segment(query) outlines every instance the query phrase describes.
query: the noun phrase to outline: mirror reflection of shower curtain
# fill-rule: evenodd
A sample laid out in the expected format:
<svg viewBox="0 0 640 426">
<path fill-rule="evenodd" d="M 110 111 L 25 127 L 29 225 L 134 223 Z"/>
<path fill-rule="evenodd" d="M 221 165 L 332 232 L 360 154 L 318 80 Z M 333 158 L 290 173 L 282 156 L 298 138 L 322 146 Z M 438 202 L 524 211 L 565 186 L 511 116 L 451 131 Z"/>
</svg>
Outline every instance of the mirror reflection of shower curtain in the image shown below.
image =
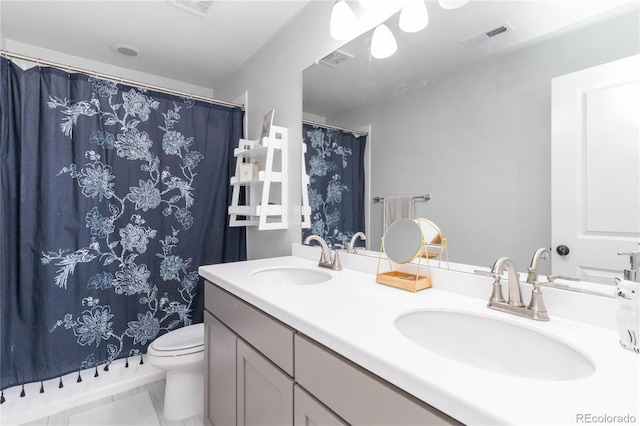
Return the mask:
<svg viewBox="0 0 640 426">
<path fill-rule="evenodd" d="M 103 80 L 81 73 L 71 74 L 55 68 L 37 67 L 25 70 L 1 57 L 0 146 L 1 157 L 0 218 L 0 313 L 1 388 L 54 378 L 86 368 L 105 369 L 115 358 L 140 357 L 154 338 L 171 330 L 203 321 L 203 283 L 197 272 L 198 265 L 246 259 L 244 228 L 228 228 L 227 208 L 232 198 L 228 183 L 234 169 L 233 149 L 242 134 L 243 111 Z"/>
<path fill-rule="evenodd" d="M 309 192 L 309 202 L 311 209 L 311 228 L 303 230 L 303 239 L 310 235 L 319 235 L 330 244 L 341 244 L 346 248 L 351 238 L 354 234 L 365 230 L 365 187 L 364 156 L 367 136 L 359 136 L 339 130 L 323 128 L 315 125 L 303 124 L 303 140 L 308 147 L 305 155 L 306 167 L 310 179 Z M 364 246 L 364 242 L 358 241 L 357 245 Z"/>
</svg>

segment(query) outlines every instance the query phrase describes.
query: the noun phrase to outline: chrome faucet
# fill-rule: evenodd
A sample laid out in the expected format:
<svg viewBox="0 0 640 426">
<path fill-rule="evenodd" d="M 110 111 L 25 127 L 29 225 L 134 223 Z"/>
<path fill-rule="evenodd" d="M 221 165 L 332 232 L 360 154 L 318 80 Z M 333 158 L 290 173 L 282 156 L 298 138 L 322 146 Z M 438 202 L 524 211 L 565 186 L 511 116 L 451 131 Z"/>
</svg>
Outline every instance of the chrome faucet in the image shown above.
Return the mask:
<svg viewBox="0 0 640 426">
<path fill-rule="evenodd" d="M 338 248 L 342 248 L 342 246 L 338 244 L 335 245 L 336 247 L 335 253 L 332 260 L 331 250 L 327 244 L 324 239 L 317 235 L 309 235 L 303 242 L 303 244 L 309 245 L 310 242 L 315 240 L 319 242 L 322 248 L 321 255 L 318 265 L 320 267 L 326 267 L 338 271 L 342 270 L 341 265 L 339 258 Z"/>
<path fill-rule="evenodd" d="M 540 248 L 536 250 L 532 259 L 530 267 L 528 269 L 527 283 L 532 284 L 538 282 L 538 268 L 540 260 L 551 260 L 551 255 L 548 249 L 544 248 Z"/>
<path fill-rule="evenodd" d="M 358 238 L 359 238 L 364 241 L 366 238 L 365 234 L 362 232 L 357 232 L 357 233 L 353 235 L 348 245 L 347 252 L 349 253 L 353 253 L 353 254 L 357 253 L 357 249 L 355 246 L 355 244 Z"/>
<path fill-rule="evenodd" d="M 502 257 L 495 262 L 492 268 L 492 275 L 499 280 L 506 268 L 508 280 L 508 299 L 506 303 L 511 306 L 518 307 L 523 307 L 524 305 L 522 298 L 521 290 L 519 280 L 519 275 L 516 270 L 516 268 L 512 260 L 506 257 Z"/>
<path fill-rule="evenodd" d="M 532 292 L 531 300 L 528 306 L 523 303 L 519 275 L 512 260 L 506 257 L 500 257 L 494 264 L 490 272 L 475 270 L 477 274 L 489 276 L 494 279 L 493 290 L 487 306 L 492 309 L 536 320 L 544 321 L 548 321 L 549 317 L 542 299 L 542 293 L 540 290 L 540 283 L 536 283 Z M 500 281 L 505 270 L 506 270 L 508 279 L 508 299 L 506 302 L 502 294 L 502 285 Z"/>
</svg>

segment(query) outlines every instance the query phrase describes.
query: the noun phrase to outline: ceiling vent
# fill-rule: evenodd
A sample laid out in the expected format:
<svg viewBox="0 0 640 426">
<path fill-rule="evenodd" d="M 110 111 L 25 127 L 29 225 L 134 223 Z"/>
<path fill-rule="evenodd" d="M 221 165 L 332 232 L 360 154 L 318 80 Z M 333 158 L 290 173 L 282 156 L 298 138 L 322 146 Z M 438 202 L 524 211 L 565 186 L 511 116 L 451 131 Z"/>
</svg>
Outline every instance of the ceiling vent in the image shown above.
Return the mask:
<svg viewBox="0 0 640 426">
<path fill-rule="evenodd" d="M 330 54 L 320 60 L 319 63 L 331 67 L 335 67 L 341 63 L 345 61 L 354 57 L 354 55 L 348 53 L 341 50 L 336 50 Z"/>
<path fill-rule="evenodd" d="M 169 3 L 177 7 L 195 14 L 204 18 L 214 2 L 213 0 L 169 0 Z"/>
<path fill-rule="evenodd" d="M 508 24 L 504 24 L 499 26 L 483 32 L 477 34 L 460 41 L 467 47 L 474 47 L 489 40 L 504 34 L 513 30 Z"/>
</svg>

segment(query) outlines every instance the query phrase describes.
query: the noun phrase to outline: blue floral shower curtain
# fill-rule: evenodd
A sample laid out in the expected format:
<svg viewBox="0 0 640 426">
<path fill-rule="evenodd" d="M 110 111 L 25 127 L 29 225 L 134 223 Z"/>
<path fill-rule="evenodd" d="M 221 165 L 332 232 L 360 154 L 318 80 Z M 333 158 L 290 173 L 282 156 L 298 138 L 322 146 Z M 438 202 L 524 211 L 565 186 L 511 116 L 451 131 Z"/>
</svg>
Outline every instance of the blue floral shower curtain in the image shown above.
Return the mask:
<svg viewBox="0 0 640 426">
<path fill-rule="evenodd" d="M 364 202 L 365 186 L 364 159 L 366 136 L 360 136 L 334 129 L 329 129 L 303 123 L 303 139 L 307 146 L 307 151 L 305 155 L 306 169 L 311 181 L 308 190 L 311 210 L 311 228 L 303 230 L 303 238 L 312 235 L 318 235 L 331 244 L 341 244 L 346 248 L 352 236 L 356 233 L 365 230 L 365 206 Z M 359 239 L 357 245 L 363 245 Z"/>
<path fill-rule="evenodd" d="M 81 74 L 69 74 L 58 69 L 35 67 L 25 71 L 1 57 L 0 115 L 1 342 L 1 388 L 53 378 L 85 368 L 93 368 L 120 358 L 141 355 L 152 340 L 170 330 L 203 321 L 203 292 L 197 269 L 199 265 L 246 259 L 243 228 L 228 228 L 227 207 L 230 203 L 229 178 L 234 169 L 233 148 L 242 134 L 243 111 L 127 86 Z"/>
</svg>

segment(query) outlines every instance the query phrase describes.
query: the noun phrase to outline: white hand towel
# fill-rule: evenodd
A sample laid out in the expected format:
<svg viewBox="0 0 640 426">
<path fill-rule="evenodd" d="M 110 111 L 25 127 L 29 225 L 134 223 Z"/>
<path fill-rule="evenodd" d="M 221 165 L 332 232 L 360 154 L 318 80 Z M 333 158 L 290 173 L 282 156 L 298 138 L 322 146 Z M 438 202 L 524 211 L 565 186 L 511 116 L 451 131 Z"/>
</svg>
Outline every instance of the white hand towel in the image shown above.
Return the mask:
<svg viewBox="0 0 640 426">
<path fill-rule="evenodd" d="M 385 196 L 384 201 L 384 232 L 396 221 L 403 218 L 414 218 L 414 202 L 412 196 Z"/>
</svg>

